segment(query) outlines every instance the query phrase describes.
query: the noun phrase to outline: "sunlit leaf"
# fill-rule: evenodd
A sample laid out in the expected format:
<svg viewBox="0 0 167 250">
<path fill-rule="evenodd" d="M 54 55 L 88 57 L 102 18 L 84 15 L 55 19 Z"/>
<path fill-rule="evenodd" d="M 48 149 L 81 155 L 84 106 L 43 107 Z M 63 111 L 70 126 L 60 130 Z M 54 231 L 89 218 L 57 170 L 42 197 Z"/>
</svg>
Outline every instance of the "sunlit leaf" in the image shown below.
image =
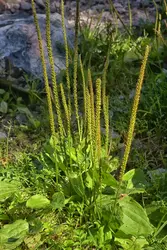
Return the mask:
<svg viewBox="0 0 167 250">
<path fill-rule="evenodd" d="M 128 196 L 127 196 L 122 199 L 119 200 L 119 203 L 122 209 L 123 213 L 123 224 L 120 228 L 119 231 L 122 232 L 127 235 L 140 236 L 146 236 L 150 235 L 153 231 L 153 228 L 149 221 L 149 220 L 145 211 L 139 203 L 138 203 L 130 197 Z"/>
<path fill-rule="evenodd" d="M 147 240 L 144 238 L 137 238 L 137 239 L 134 237 L 132 237 L 128 239 L 121 238 L 117 238 L 116 237 L 115 242 L 119 245 L 125 250 L 142 250 L 144 246 L 145 248 L 148 244 Z"/>
<path fill-rule="evenodd" d="M 14 186 L 14 184 L 3 181 L 0 181 L 0 202 L 1 202 L 8 198 L 19 189 L 18 188 L 15 184 Z"/>
<path fill-rule="evenodd" d="M 144 172 L 140 169 L 133 169 L 129 171 L 125 174 L 124 173 L 123 180 L 127 182 L 127 192 L 130 193 L 140 193 L 144 192 L 146 187 L 148 184 L 146 180 Z"/>
<path fill-rule="evenodd" d="M 111 174 L 107 173 L 103 173 L 102 178 L 103 178 L 102 181 L 103 179 L 103 184 L 104 184 L 111 187 L 115 189 L 116 188 L 118 187 L 118 182 L 116 180 Z"/>
<path fill-rule="evenodd" d="M 10 224 L 3 226 L 0 230 L 0 249 L 7 250 L 16 249 L 23 241 L 28 232 L 29 227 L 28 223 L 24 220 L 18 220 L 13 223 L 14 224 Z"/>
<path fill-rule="evenodd" d="M 26 206 L 33 209 L 39 209 L 46 208 L 50 203 L 50 202 L 45 196 L 37 194 L 37 195 L 30 196 L 32 197 L 28 200 L 27 199 Z"/>
</svg>

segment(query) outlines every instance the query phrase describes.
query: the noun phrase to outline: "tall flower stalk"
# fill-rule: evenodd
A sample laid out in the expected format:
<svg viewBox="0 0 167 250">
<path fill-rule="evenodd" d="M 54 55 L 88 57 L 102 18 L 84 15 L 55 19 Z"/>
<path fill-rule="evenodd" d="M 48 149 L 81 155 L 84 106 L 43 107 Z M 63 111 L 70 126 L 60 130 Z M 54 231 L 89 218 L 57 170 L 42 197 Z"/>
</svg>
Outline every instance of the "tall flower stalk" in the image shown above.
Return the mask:
<svg viewBox="0 0 167 250">
<path fill-rule="evenodd" d="M 80 63 L 80 67 L 82 79 L 83 94 L 84 106 L 84 122 L 85 128 L 86 130 L 87 118 L 87 107 L 88 103 L 86 95 L 86 83 L 85 78 L 83 64 L 82 62 L 81 55 L 79 59 Z"/>
<path fill-rule="evenodd" d="M 73 81 L 73 86 L 74 102 L 76 118 L 77 121 L 79 134 L 80 134 L 80 128 L 79 117 L 78 102 L 77 85 L 77 80 L 78 64 L 78 40 L 79 24 L 79 2 L 81 1 L 77 0 L 76 1 L 76 9 L 75 26 L 75 36 L 74 53 L 74 59 L 73 66 L 74 64 Z"/>
<path fill-rule="evenodd" d="M 69 111 L 67 103 L 66 98 L 64 91 L 64 88 L 62 83 L 60 83 L 60 85 L 61 97 L 64 109 L 67 122 L 67 127 L 68 133 L 67 131 L 68 137 L 69 139 L 70 137 L 70 133 L 71 135 L 70 130 L 70 118 Z"/>
<path fill-rule="evenodd" d="M 46 38 L 48 54 L 51 70 L 51 77 L 53 89 L 54 98 L 55 102 L 56 110 L 58 118 L 58 121 L 61 138 L 63 138 L 64 129 L 63 126 L 61 115 L 60 105 L 58 93 L 57 83 L 56 78 L 56 74 L 55 70 L 53 54 L 51 40 L 51 36 L 50 19 L 50 0 L 46 0 Z"/>
<path fill-rule="evenodd" d="M 95 140 L 95 132 L 96 134 L 95 127 L 95 112 L 94 97 L 93 83 L 92 80 L 91 71 L 92 70 L 88 69 L 88 83 L 90 94 L 90 105 L 91 111 L 90 109 L 91 115 L 91 134 L 93 149 L 94 150 L 96 145 Z"/>
<path fill-rule="evenodd" d="M 109 96 L 105 96 L 105 101 L 104 99 L 105 104 L 103 108 L 104 115 L 105 119 L 105 143 L 106 155 L 108 155 L 109 151 L 109 128 L 110 124 L 109 119 Z"/>
<path fill-rule="evenodd" d="M 96 134 L 95 133 L 96 141 L 95 139 L 96 145 L 96 149 L 95 154 L 96 152 L 95 158 L 98 164 L 99 170 L 99 180 L 100 192 L 101 194 L 102 180 L 102 166 L 100 162 L 101 154 L 101 118 L 100 120 L 101 116 L 101 79 L 98 78 L 96 81 L 96 107 L 95 105 L 96 111 L 95 124 L 96 124 L 95 128 Z"/>
<path fill-rule="evenodd" d="M 129 129 L 127 137 L 127 140 L 124 155 L 122 161 L 120 173 L 119 180 L 119 184 L 121 185 L 124 173 L 125 173 L 126 167 L 128 160 L 131 147 L 135 125 L 137 113 L 140 97 L 142 87 L 145 73 L 146 66 L 150 49 L 150 48 L 151 47 L 147 46 L 145 52 L 145 53 L 140 71 L 139 78 L 137 83 L 135 96 L 134 99 L 132 111 L 130 120 Z"/>
<path fill-rule="evenodd" d="M 101 116 L 101 79 L 98 78 L 96 81 L 96 115 L 95 119 L 96 123 L 94 124 L 96 124 L 95 128 L 96 132 L 96 153 L 98 161 L 100 161 L 101 151 L 101 127 L 100 122 L 101 124 L 100 120 Z"/>
<path fill-rule="evenodd" d="M 67 38 L 66 29 L 64 15 L 64 0 L 61 0 L 61 13 L 62 23 L 62 27 L 64 39 L 65 48 L 66 58 L 66 77 L 68 92 L 68 107 L 69 119 L 71 119 L 71 85 L 70 81 L 69 66 L 69 54 L 68 45 Z"/>
<path fill-rule="evenodd" d="M 109 43 L 106 59 L 104 66 L 104 68 L 102 78 L 102 99 L 103 109 L 105 125 L 105 140 L 106 154 L 108 154 L 109 135 L 109 104 L 108 97 L 106 95 L 106 83 L 107 79 L 106 78 L 109 64 L 110 52 L 111 47 L 111 43 L 109 40 Z"/>
<path fill-rule="evenodd" d="M 41 60 L 42 65 L 43 73 L 44 80 L 46 93 L 47 97 L 48 108 L 49 114 L 50 125 L 51 133 L 52 136 L 55 136 L 55 128 L 54 119 L 52 103 L 50 90 L 49 85 L 47 70 L 45 58 L 43 46 L 42 42 L 42 38 L 40 29 L 38 20 L 36 11 L 35 4 L 34 0 L 31 0 L 33 16 L 37 34 L 39 46 L 39 48 Z"/>
<path fill-rule="evenodd" d="M 116 210 L 117 199 L 118 200 L 123 178 L 126 168 L 130 152 L 132 142 L 136 119 L 137 113 L 140 97 L 142 87 L 144 79 L 145 71 L 149 53 L 150 49 L 150 46 L 146 46 L 145 54 L 143 60 L 140 70 L 138 81 L 136 86 L 136 90 L 134 99 L 133 104 L 130 121 L 127 139 L 125 150 L 121 165 L 120 170 L 118 187 L 117 188 L 116 195 L 113 212 L 113 216 L 117 211 Z"/>
<path fill-rule="evenodd" d="M 85 92 L 86 90 L 87 107 L 86 105 L 87 112 L 86 110 L 87 118 L 87 137 L 90 142 L 91 144 L 92 142 L 92 128 L 91 124 L 92 126 L 91 118 L 92 120 L 91 107 L 91 100 L 89 91 L 87 87 L 86 88 Z"/>
</svg>

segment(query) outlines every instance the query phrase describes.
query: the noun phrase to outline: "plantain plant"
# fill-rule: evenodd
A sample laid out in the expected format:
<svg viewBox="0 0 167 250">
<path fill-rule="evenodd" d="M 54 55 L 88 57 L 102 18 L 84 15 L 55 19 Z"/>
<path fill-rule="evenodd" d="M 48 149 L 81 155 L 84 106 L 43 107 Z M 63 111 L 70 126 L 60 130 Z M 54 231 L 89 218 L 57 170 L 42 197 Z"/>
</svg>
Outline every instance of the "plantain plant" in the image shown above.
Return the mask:
<svg viewBox="0 0 167 250">
<path fill-rule="evenodd" d="M 137 85 L 131 117 L 126 147 L 120 170 L 120 174 L 118 180 L 110 174 L 113 172 L 112 159 L 109 149 L 110 140 L 109 135 L 109 98 L 106 94 L 106 78 L 110 56 L 110 41 L 108 49 L 102 77 L 102 79 L 98 78 L 95 83 L 92 80 L 92 75 L 90 65 L 87 71 L 87 78 L 84 73 L 84 67 L 82 61 L 82 55 L 78 55 L 79 9 L 79 0 L 76 3 L 75 37 L 73 69 L 73 85 L 71 85 L 69 69 L 69 54 L 67 37 L 64 18 L 64 1 L 61 0 L 61 8 L 62 24 L 66 56 L 66 82 L 68 91 L 66 97 L 63 83 L 58 87 L 55 73 L 50 31 L 50 1 L 46 0 L 46 35 L 49 60 L 51 68 L 51 75 L 55 107 L 58 119 L 58 131 L 55 130 L 54 111 L 51 99 L 45 60 L 42 45 L 42 40 L 34 3 L 34 0 L 31 0 L 35 24 L 37 31 L 45 85 L 47 95 L 51 132 L 52 137 L 51 142 L 52 151 L 50 147 L 46 148 L 45 155 L 41 160 L 45 162 L 48 157 L 56 167 L 56 177 L 57 189 L 63 193 L 66 198 L 73 199 L 82 204 L 82 212 L 80 216 L 80 224 L 84 223 L 88 221 L 92 223 L 96 220 L 100 221 L 101 225 L 105 228 L 106 232 L 110 232 L 110 239 L 113 235 L 119 238 L 116 233 L 118 231 L 128 236 L 126 225 L 129 229 L 133 225 L 137 224 L 135 231 L 137 238 L 141 235 L 145 236 L 151 233 L 152 229 L 142 207 L 131 198 L 128 197 L 121 199 L 121 193 L 127 191 L 126 185 L 128 178 L 128 173 L 125 174 L 126 167 L 132 143 L 137 112 L 149 51 L 149 45 L 146 49 Z M 82 78 L 83 100 L 84 105 L 83 115 L 80 115 L 78 92 L 78 70 L 79 66 Z M 105 132 L 105 144 L 102 143 L 101 126 L 102 112 L 104 116 Z M 131 224 L 127 220 L 128 212 L 128 208 L 134 210 L 133 218 Z M 75 110 L 75 121 L 77 124 L 73 129 L 72 110 Z M 142 228 L 138 220 L 138 216 L 143 216 Z M 134 193 L 143 192 L 133 186 L 132 188 Z M 63 113 L 65 113 L 65 118 L 67 122 L 67 127 L 63 119 Z M 73 104 L 71 98 L 72 94 L 74 99 Z M 109 194 L 106 190 L 110 188 Z M 59 87 L 61 95 L 59 97 Z M 115 213 L 110 212 L 114 209 Z M 134 175 L 136 174 L 134 169 Z"/>
</svg>

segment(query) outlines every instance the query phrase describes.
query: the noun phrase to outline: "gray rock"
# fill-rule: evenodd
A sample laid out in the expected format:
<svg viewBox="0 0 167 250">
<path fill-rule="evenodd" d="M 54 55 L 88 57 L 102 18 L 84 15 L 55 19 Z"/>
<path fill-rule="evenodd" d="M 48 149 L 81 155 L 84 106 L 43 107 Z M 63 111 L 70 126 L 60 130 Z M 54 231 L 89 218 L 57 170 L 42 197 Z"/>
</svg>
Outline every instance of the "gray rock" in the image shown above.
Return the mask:
<svg viewBox="0 0 167 250">
<path fill-rule="evenodd" d="M 31 3 L 30 3 L 23 1 L 22 3 L 21 1 L 20 8 L 21 9 L 27 11 L 32 9 Z"/>
<path fill-rule="evenodd" d="M 91 8 L 94 10 L 97 10 L 98 12 L 102 12 L 103 8 L 104 10 L 104 5 L 102 4 L 97 4 L 99 5 L 95 5 Z M 106 9 L 105 8 L 105 10 L 106 10 Z"/>
<path fill-rule="evenodd" d="M 7 6 L 5 2 L 6 1 L 0 0 L 0 14 L 4 12 L 6 10 Z"/>
<path fill-rule="evenodd" d="M 45 8 L 45 2 L 42 0 L 35 0 L 36 4 L 40 7 Z"/>
<path fill-rule="evenodd" d="M 99 12 L 100 14 L 104 9 L 104 13 L 103 15 L 101 24 L 103 25 L 105 21 L 110 21 L 114 24 L 115 20 L 110 12 L 109 0 L 80 0 L 81 20 L 81 25 L 85 23 L 85 21 L 92 17 L 92 28 L 96 26 Z M 130 2 L 132 13 L 133 25 L 137 28 L 140 24 L 140 19 L 146 20 L 146 16 L 145 12 L 147 12 L 147 17 L 150 22 L 155 22 L 155 18 L 153 18 L 155 15 L 155 7 L 152 0 L 130 0 Z M 19 12 L 21 15 L 23 12 L 28 13 L 32 13 L 31 6 L 31 0 L 0 0 L 0 13 L 15 13 Z M 127 24 L 129 23 L 128 10 L 128 1 L 122 0 L 113 0 L 113 3 L 120 15 L 124 23 Z M 65 16 L 74 27 L 75 21 L 74 23 L 76 4 L 76 0 L 64 0 L 65 6 Z M 37 13 L 45 14 L 45 0 L 34 0 L 35 2 Z M 60 13 L 60 0 L 50 0 L 51 13 Z M 160 8 L 162 0 L 154 0 Z M 16 4 L 22 5 L 18 10 L 18 7 L 14 8 L 13 5 Z M 117 24 L 121 29 L 122 25 L 121 22 L 118 20 Z M 151 10 L 154 9 L 154 11 Z"/>
<path fill-rule="evenodd" d="M 126 11 L 122 5 L 123 4 L 117 3 L 114 4 L 114 5 L 117 10 L 120 14 L 127 12 Z"/>
<path fill-rule="evenodd" d="M 1 39 L 0 46 L 0 63 L 4 60 L 8 59 L 14 67 L 21 69 L 27 73 L 32 75 L 39 79 L 43 79 L 43 74 L 40 56 L 37 36 L 35 27 L 33 17 L 28 15 L 23 14 L 13 15 L 4 15 L 6 14 L 0 16 L 0 35 Z M 51 15 L 50 22 L 51 20 L 51 37 L 54 57 L 55 69 L 56 73 L 58 73 L 65 68 L 65 59 L 64 42 L 62 29 L 61 24 L 61 16 L 56 13 Z M 50 77 L 50 69 L 49 62 L 47 54 L 47 49 L 45 35 L 45 14 L 38 14 L 39 25 L 40 25 L 43 42 L 43 46 L 46 59 L 47 67 L 48 72 Z M 73 47 L 74 34 L 73 30 L 69 26 L 66 21 L 67 36 L 70 47 Z"/>
<path fill-rule="evenodd" d="M 97 0 L 93 3 L 98 4 L 103 4 L 104 2 L 104 0 Z"/>
<path fill-rule="evenodd" d="M 20 8 L 20 4 L 19 3 L 17 4 L 13 4 L 10 9 L 11 12 L 14 13 L 18 12 Z"/>
<path fill-rule="evenodd" d="M 77 8 L 76 7 L 76 2 L 71 2 L 70 8 L 73 9 Z"/>
<path fill-rule="evenodd" d="M 58 9 L 57 6 L 56 2 L 54 2 L 50 4 L 50 9 L 51 13 L 55 13 L 57 10 Z"/>
</svg>

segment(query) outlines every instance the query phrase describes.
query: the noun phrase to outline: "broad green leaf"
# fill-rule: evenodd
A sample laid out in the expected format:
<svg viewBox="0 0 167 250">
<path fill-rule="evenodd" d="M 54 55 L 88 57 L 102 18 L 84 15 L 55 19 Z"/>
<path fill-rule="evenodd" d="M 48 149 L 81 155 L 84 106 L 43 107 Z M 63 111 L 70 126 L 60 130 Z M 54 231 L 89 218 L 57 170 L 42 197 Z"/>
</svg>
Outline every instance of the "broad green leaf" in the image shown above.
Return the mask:
<svg viewBox="0 0 167 250">
<path fill-rule="evenodd" d="M 121 246 L 124 250 L 141 250 L 148 245 L 148 243 L 145 238 L 138 238 L 136 239 L 135 237 L 131 237 L 130 239 L 119 238 L 115 238 L 115 242 Z"/>
<path fill-rule="evenodd" d="M 11 224 L 6 225 L 0 229 L 0 249 L 7 250 L 16 249 L 23 241 L 28 232 L 29 228 L 29 227 L 28 223 L 24 220 L 18 220 Z"/>
<path fill-rule="evenodd" d="M 73 173 L 72 172 L 69 176 L 69 179 L 72 186 L 77 195 L 78 195 L 83 198 L 85 194 L 85 189 L 82 176 L 81 174 Z"/>
<path fill-rule="evenodd" d="M 144 173 L 144 172 L 140 169 L 133 169 L 129 171 L 123 176 L 123 180 L 127 182 L 127 193 L 139 193 L 144 192 L 145 187 L 149 184 L 147 183 Z"/>
<path fill-rule="evenodd" d="M 102 180 L 103 184 L 104 184 L 111 187 L 115 189 L 116 188 L 118 187 L 118 182 L 116 180 L 111 174 L 107 173 L 103 173 L 102 176 Z"/>
<path fill-rule="evenodd" d="M 34 209 L 42 209 L 47 207 L 50 203 L 50 202 L 45 196 L 37 194 L 38 195 L 34 195 L 29 199 L 28 199 L 26 203 L 26 207 L 28 207 Z"/>
<path fill-rule="evenodd" d="M 7 102 L 3 101 L 1 101 L 0 106 L 0 112 L 5 113 L 7 113 L 8 107 L 8 106 Z"/>
<path fill-rule="evenodd" d="M 63 193 L 62 192 L 58 192 L 54 194 L 53 193 L 52 200 L 51 204 L 54 209 L 60 209 L 64 207 L 65 205 L 65 198 Z"/>
<path fill-rule="evenodd" d="M 149 235 L 153 232 L 153 228 L 149 221 L 149 220 L 145 211 L 139 203 L 138 203 L 130 197 L 128 196 L 127 196 L 120 200 L 119 199 L 119 203 L 122 209 L 123 213 L 123 224 L 120 228 L 119 231 L 122 232 L 127 235 L 140 236 L 147 236 Z"/>
<path fill-rule="evenodd" d="M 4 181 L 0 181 L 0 202 L 1 202 L 8 198 L 14 193 L 18 191 L 18 190 L 17 186 L 11 183 L 6 182 Z"/>
</svg>

